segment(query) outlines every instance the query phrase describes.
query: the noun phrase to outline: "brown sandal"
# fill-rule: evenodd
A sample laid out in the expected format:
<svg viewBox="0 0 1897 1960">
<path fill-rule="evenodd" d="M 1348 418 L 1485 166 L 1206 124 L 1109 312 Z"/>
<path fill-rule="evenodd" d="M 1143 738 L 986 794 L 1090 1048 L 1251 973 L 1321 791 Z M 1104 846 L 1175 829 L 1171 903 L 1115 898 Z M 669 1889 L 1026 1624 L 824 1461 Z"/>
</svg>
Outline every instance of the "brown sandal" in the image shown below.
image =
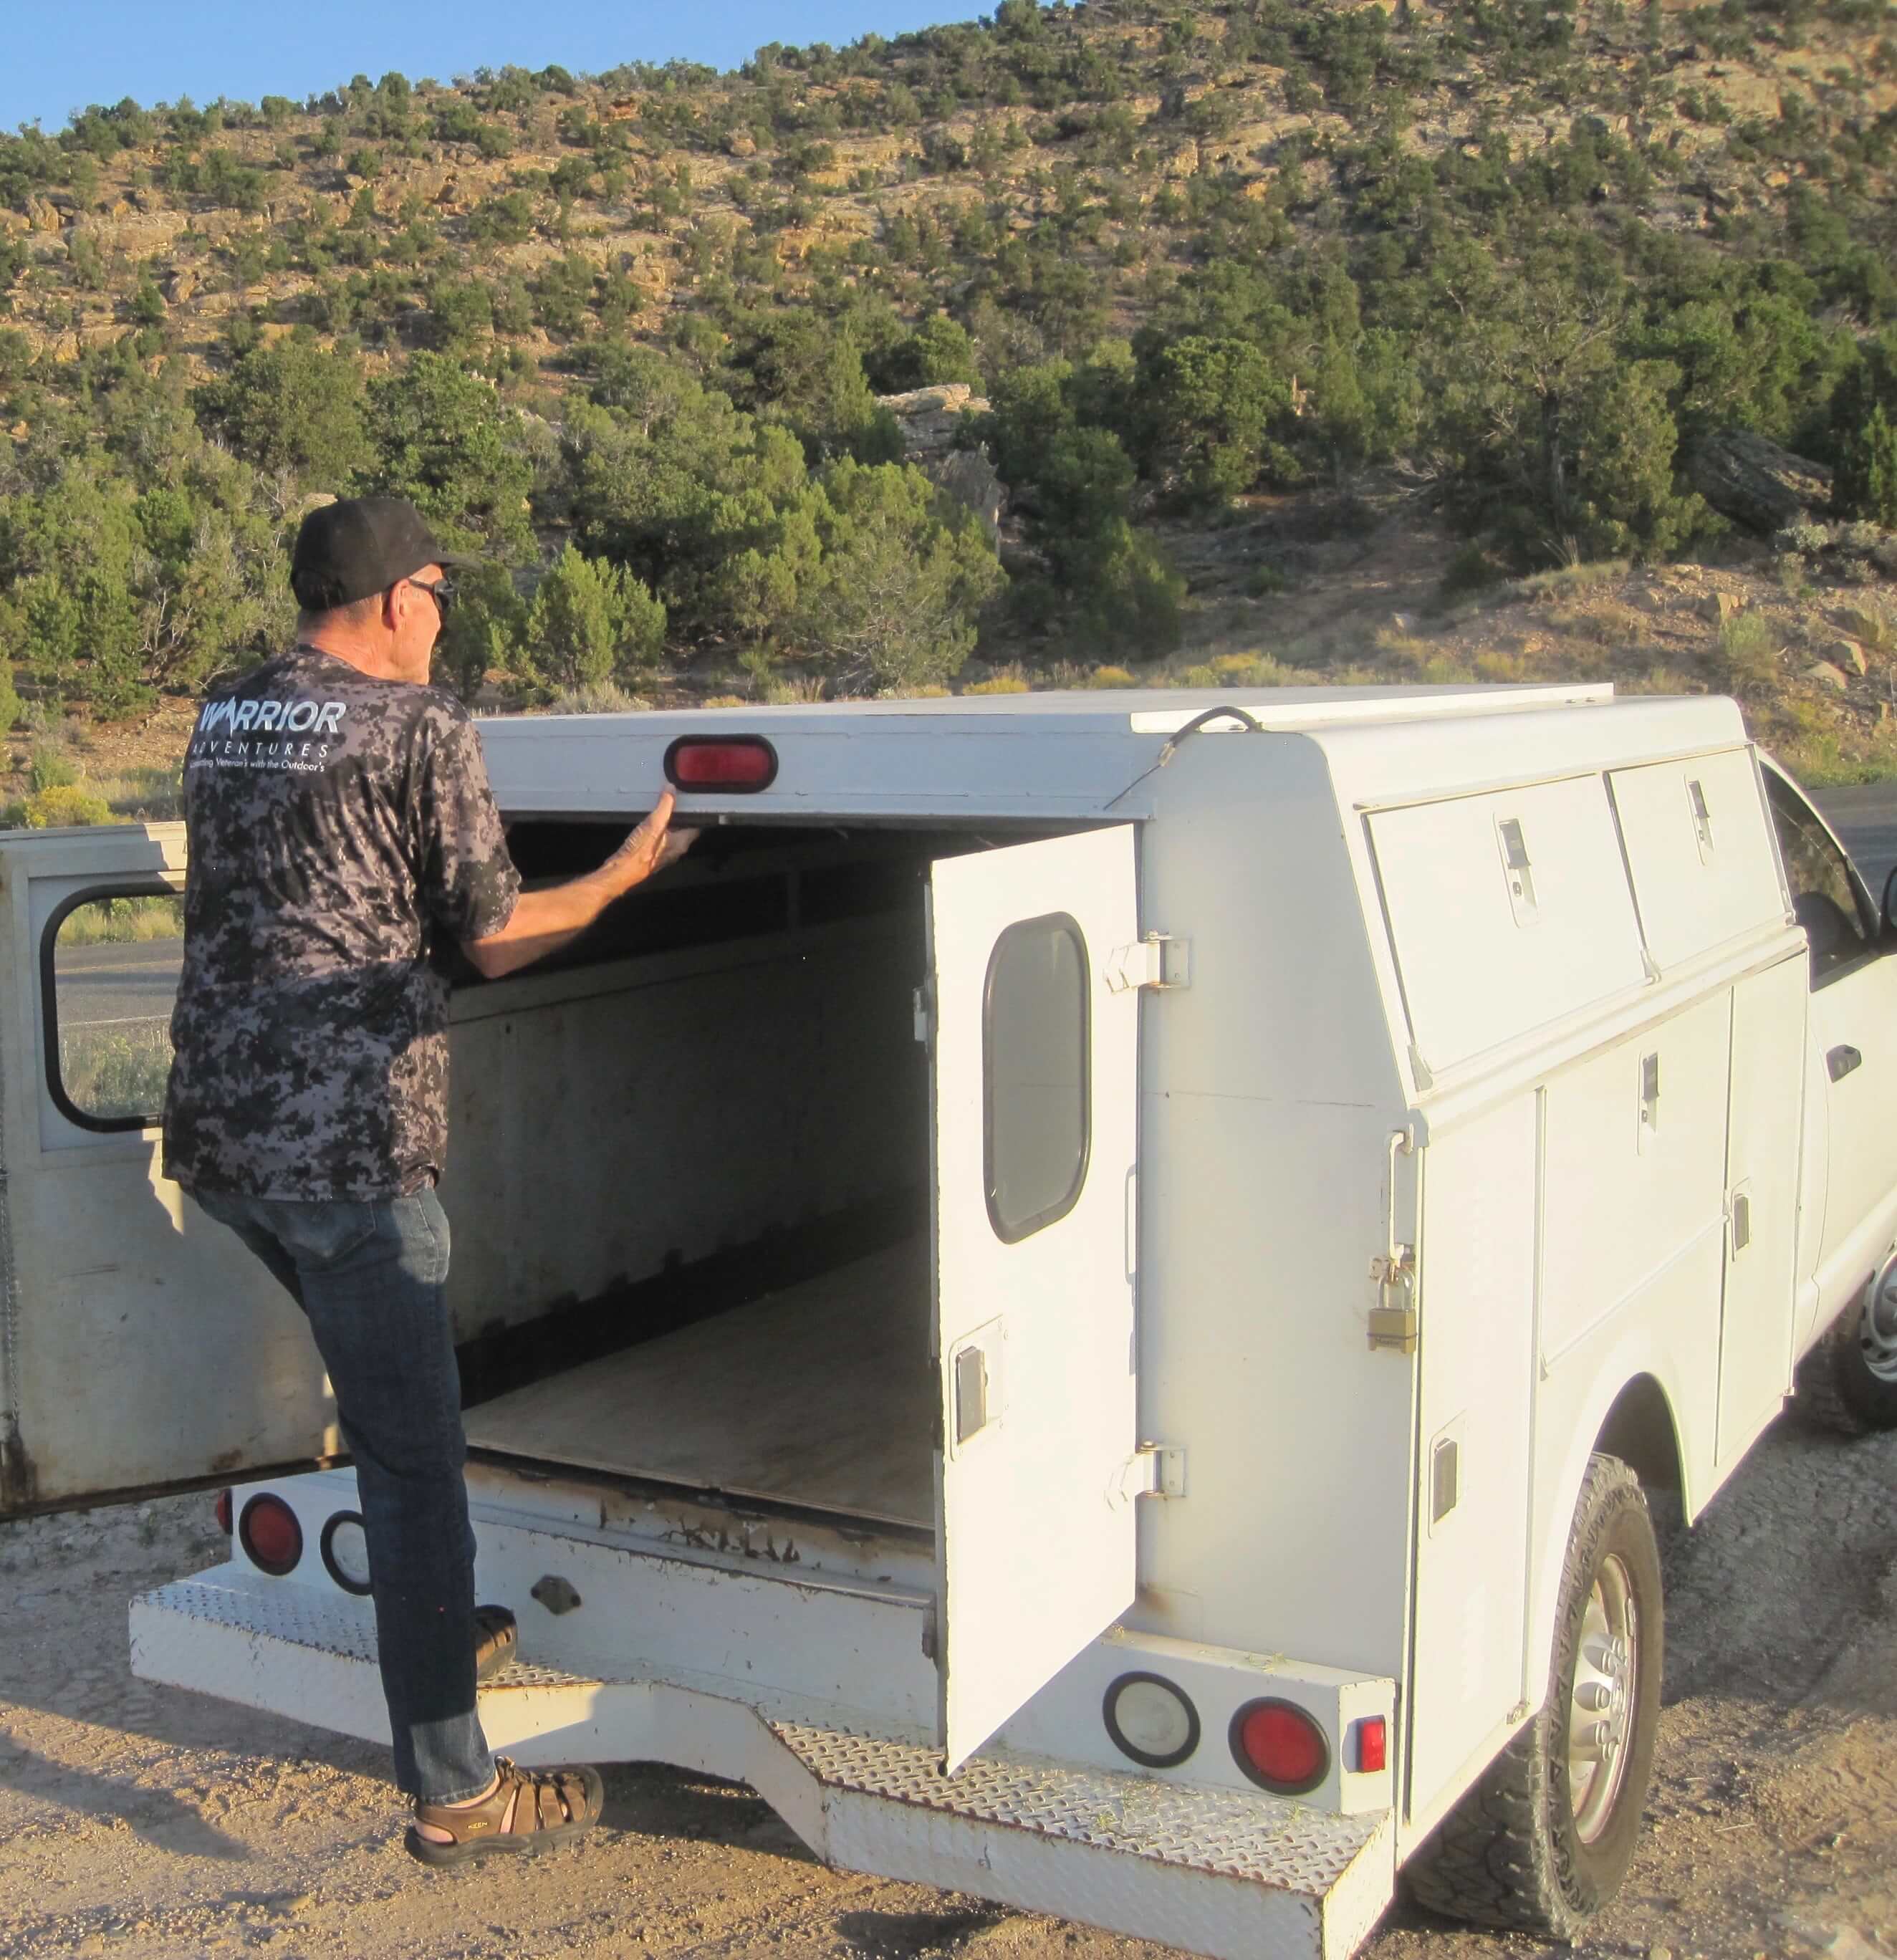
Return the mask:
<svg viewBox="0 0 1897 1960">
<path fill-rule="evenodd" d="M 508 1758 L 496 1758 L 497 1782 L 494 1792 L 478 1804 L 456 1807 L 416 1802 L 415 1821 L 449 1832 L 452 1843 L 427 1839 L 412 1825 L 405 1834 L 406 1849 L 418 1860 L 434 1866 L 452 1866 L 503 1851 L 533 1855 L 575 1840 L 598 1822 L 603 1804 L 603 1784 L 597 1769 L 574 1765 L 540 1772 L 521 1771 Z"/>
<path fill-rule="evenodd" d="M 517 1628 L 514 1615 L 506 1608 L 497 1605 L 476 1606 L 474 1612 L 476 1670 L 476 1682 L 486 1682 L 512 1662 L 517 1654 Z"/>
</svg>

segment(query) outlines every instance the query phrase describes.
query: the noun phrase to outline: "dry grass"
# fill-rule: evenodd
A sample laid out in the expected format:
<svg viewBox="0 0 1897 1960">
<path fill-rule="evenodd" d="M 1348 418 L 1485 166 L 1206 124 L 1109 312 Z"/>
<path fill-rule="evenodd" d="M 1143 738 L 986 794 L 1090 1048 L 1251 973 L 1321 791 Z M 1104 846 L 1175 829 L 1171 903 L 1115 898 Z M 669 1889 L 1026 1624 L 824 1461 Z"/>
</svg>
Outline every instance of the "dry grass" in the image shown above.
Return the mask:
<svg viewBox="0 0 1897 1960">
<path fill-rule="evenodd" d="M 162 1109 L 172 1055 L 168 1024 L 161 1020 L 94 1028 L 81 1025 L 60 1029 L 60 1076 L 68 1096 L 80 1109 L 97 1118 L 154 1117 Z"/>
<path fill-rule="evenodd" d="M 1721 622 L 1715 642 L 1705 655 L 1709 675 L 1717 691 L 1731 693 L 1742 698 L 1757 698 L 1777 686 L 1780 677 L 1779 657 L 1783 646 L 1769 622 L 1760 614 L 1749 610 Z"/>
<path fill-rule="evenodd" d="M 1517 581 L 1513 590 L 1517 596 L 1531 601 L 1567 599 L 1625 580 L 1631 568 L 1628 560 L 1616 559 L 1571 564 L 1533 574 Z"/>
<path fill-rule="evenodd" d="M 603 682 L 560 692 L 550 702 L 549 711 L 559 714 L 577 715 L 629 713 L 646 711 L 652 704 L 648 700 L 612 682 Z"/>
<path fill-rule="evenodd" d="M 131 767 L 110 775 L 81 781 L 83 785 L 100 797 L 117 819 L 127 821 L 155 822 L 175 820 L 182 816 L 182 764 Z"/>
<path fill-rule="evenodd" d="M 1549 630 L 1602 648 L 1617 649 L 1640 644 L 1647 638 L 1650 626 L 1650 616 L 1639 609 L 1617 600 L 1601 598 L 1584 605 L 1564 602 L 1551 606 L 1545 617 Z"/>
<path fill-rule="evenodd" d="M 772 705 L 811 704 L 828 698 L 826 685 L 822 679 L 813 676 L 772 677 L 765 680 L 760 692 L 763 703 Z"/>
<path fill-rule="evenodd" d="M 114 898 L 88 902 L 70 912 L 59 926 L 56 950 L 102 944 L 146 943 L 183 939 L 183 898 L 154 896 Z"/>
</svg>

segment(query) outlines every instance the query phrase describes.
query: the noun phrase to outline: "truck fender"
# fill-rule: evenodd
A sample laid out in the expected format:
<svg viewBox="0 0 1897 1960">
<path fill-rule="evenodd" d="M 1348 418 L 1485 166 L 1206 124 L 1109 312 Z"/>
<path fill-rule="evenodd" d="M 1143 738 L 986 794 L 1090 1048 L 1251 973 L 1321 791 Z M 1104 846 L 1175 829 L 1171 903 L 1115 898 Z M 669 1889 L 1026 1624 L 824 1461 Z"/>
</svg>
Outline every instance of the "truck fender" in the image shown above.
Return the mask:
<svg viewBox="0 0 1897 1960">
<path fill-rule="evenodd" d="M 1630 1326 L 1602 1356 L 1571 1415 L 1562 1416 L 1559 1443 L 1539 1449 L 1529 1567 L 1528 1648 L 1524 1656 L 1524 1710 L 1537 1709 L 1545 1698 L 1561 1573 L 1571 1526 L 1590 1459 L 1597 1450 L 1620 1456 L 1634 1470 L 1646 1489 L 1675 1492 L 1687 1519 L 1695 1515 L 1689 1439 L 1682 1436 L 1678 1399 L 1669 1384 L 1676 1371 L 1650 1330 Z M 1548 1393 L 1552 1382 L 1542 1383 L 1543 1408 L 1552 1399 Z"/>
</svg>

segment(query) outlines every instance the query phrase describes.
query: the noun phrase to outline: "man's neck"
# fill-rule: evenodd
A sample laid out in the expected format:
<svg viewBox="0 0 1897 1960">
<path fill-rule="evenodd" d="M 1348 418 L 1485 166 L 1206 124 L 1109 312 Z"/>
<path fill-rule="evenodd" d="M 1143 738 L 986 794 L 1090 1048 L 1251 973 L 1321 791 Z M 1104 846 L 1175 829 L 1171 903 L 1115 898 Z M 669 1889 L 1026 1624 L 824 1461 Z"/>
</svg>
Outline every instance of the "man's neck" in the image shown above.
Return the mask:
<svg viewBox="0 0 1897 1960">
<path fill-rule="evenodd" d="M 368 677 L 387 680 L 412 680 L 412 676 L 398 669 L 393 652 L 365 644 L 355 638 L 331 629 L 317 629 L 300 635 L 299 644 L 345 662 Z"/>
</svg>

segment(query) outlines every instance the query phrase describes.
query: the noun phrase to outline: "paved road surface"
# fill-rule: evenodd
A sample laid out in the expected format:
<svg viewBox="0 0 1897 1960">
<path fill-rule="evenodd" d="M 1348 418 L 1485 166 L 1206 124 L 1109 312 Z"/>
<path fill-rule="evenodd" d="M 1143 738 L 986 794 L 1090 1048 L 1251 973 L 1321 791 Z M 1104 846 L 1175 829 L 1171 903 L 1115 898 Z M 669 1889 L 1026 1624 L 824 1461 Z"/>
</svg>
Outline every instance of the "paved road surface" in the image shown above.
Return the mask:
<svg viewBox="0 0 1897 1960">
<path fill-rule="evenodd" d="M 1897 859 L 1897 781 L 1866 784 L 1814 791 L 1813 799 L 1838 832 L 1867 881 L 1873 899 L 1881 896 L 1884 881 Z"/>
<path fill-rule="evenodd" d="M 181 942 L 174 940 L 60 948 L 56 957 L 60 1023 L 67 1027 L 83 1024 L 168 1018 L 177 988 L 181 958 Z"/>
</svg>

